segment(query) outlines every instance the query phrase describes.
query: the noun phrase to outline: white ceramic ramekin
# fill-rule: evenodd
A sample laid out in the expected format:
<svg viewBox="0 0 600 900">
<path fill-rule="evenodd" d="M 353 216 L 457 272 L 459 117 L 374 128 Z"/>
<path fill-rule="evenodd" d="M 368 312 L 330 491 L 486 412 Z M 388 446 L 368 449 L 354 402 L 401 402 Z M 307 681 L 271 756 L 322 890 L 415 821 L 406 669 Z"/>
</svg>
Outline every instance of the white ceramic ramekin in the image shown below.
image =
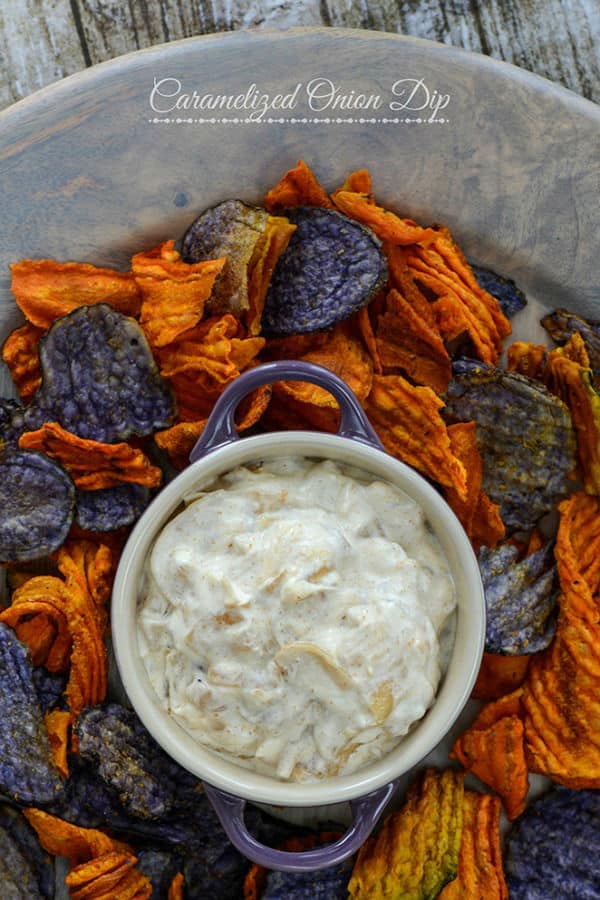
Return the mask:
<svg viewBox="0 0 600 900">
<path fill-rule="evenodd" d="M 125 690 L 140 719 L 165 751 L 201 780 L 231 840 L 248 858 L 272 868 L 300 871 L 332 865 L 354 852 L 369 834 L 394 791 L 395 781 L 418 763 L 444 738 L 468 699 L 481 662 L 485 630 L 485 603 L 478 565 L 467 537 L 456 517 L 436 490 L 412 469 L 385 453 L 354 394 L 340 379 L 320 367 L 304 363 L 283 361 L 260 366 L 237 379 L 221 396 L 191 456 L 192 464 L 162 490 L 136 525 L 123 552 L 114 585 L 112 607 L 112 635 L 117 664 Z M 197 743 L 162 707 L 146 674 L 137 646 L 136 616 L 139 588 L 146 558 L 160 530 L 182 505 L 182 497 L 242 463 L 293 455 L 326 458 L 353 465 L 398 486 L 420 504 L 447 557 L 455 583 L 458 604 L 456 635 L 450 663 L 431 708 L 391 753 L 355 773 L 308 783 L 289 783 L 242 768 Z M 239 401 L 259 385 L 283 380 L 311 381 L 328 389 L 340 403 L 341 421 L 338 435 L 300 431 L 267 434 L 239 439 L 232 419 Z M 337 843 L 298 854 L 273 850 L 258 843 L 244 828 L 243 815 L 246 800 L 285 806 L 315 807 L 350 800 L 354 822 Z"/>
</svg>

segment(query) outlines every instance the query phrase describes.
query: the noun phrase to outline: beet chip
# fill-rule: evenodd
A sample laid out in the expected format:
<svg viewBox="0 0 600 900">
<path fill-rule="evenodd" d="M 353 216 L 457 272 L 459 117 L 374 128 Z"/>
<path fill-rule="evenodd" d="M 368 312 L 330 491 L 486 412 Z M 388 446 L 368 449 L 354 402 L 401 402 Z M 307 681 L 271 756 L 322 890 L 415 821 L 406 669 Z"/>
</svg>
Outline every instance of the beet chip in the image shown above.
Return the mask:
<svg viewBox="0 0 600 900">
<path fill-rule="evenodd" d="M 135 320 L 128 318 L 104 303 L 87 307 L 80 307 L 56 322 L 40 342 L 39 348 L 42 371 L 42 384 L 27 410 L 13 414 L 12 425 L 14 435 L 35 430 L 48 421 L 56 421 L 65 429 L 83 438 L 109 443 L 125 440 L 133 435 L 146 435 L 170 423 L 174 415 L 174 401 L 168 383 L 161 378 L 142 330 Z"/>
<path fill-rule="evenodd" d="M 73 520 L 75 497 L 75 487 L 70 477 L 59 465 L 43 454 L 36 452 L 7 451 L 0 454 L 0 505 L 2 509 L 0 520 L 0 563 L 22 562 L 43 557 L 57 549 L 65 540 Z"/>
<path fill-rule="evenodd" d="M 533 654 L 545 649 L 550 643 L 556 630 L 555 611 L 559 591 L 556 567 L 553 557 L 553 543 L 548 544 L 518 562 L 519 551 L 513 544 L 506 544 L 494 550 L 484 547 L 479 550 L 478 560 L 484 586 L 486 603 L 486 639 L 485 650 L 489 653 L 499 653 L 510 655 Z"/>
<path fill-rule="evenodd" d="M 577 791 L 559 787 L 550 791 L 531 803 L 509 833 L 507 844 L 506 873 L 511 900 L 564 900 L 571 898 L 594 900 L 600 896 L 600 791 L 584 790 Z"/>
<path fill-rule="evenodd" d="M 477 428 L 477 443 L 484 462 L 483 488 L 492 501 L 500 505 L 500 516 L 509 530 L 528 530 L 573 488 L 567 477 L 575 470 L 575 437 L 571 417 L 564 403 L 538 383 L 524 376 L 507 372 L 479 362 L 462 359 L 453 364 L 453 377 L 446 395 L 446 417 L 453 421 L 475 421 Z"/>
<path fill-rule="evenodd" d="M 288 219 L 298 227 L 291 236 L 288 246 L 277 262 L 266 298 L 263 314 L 263 329 L 265 334 L 278 335 L 300 334 L 327 328 L 357 311 L 374 297 L 387 279 L 387 263 L 375 237 L 369 230 L 336 211 L 309 207 L 300 207 L 289 212 Z"/>
<path fill-rule="evenodd" d="M 62 781 L 52 761 L 52 753 L 43 720 L 34 680 L 30 654 L 9 627 L 0 623 L 0 703 L 2 727 L 0 731 L 0 788 L 4 793 L 20 803 L 48 804 L 57 798 L 62 789 Z"/>
<path fill-rule="evenodd" d="M 54 896 L 55 875 L 53 861 L 43 850 L 34 831 L 20 812 L 3 804 L 0 808 L 0 882 L 3 898 L 16 898 L 16 900 L 51 900 Z"/>
</svg>

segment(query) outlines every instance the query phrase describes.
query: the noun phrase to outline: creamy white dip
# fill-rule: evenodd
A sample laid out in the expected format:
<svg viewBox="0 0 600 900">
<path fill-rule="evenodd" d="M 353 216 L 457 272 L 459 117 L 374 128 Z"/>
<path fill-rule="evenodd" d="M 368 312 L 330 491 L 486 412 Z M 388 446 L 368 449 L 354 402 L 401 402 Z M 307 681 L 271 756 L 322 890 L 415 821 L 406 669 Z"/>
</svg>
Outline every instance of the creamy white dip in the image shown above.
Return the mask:
<svg viewBox="0 0 600 900">
<path fill-rule="evenodd" d="M 352 772 L 392 750 L 432 703 L 442 673 L 440 637 L 456 604 L 447 560 L 416 502 L 394 486 L 330 461 L 286 458 L 234 470 L 191 498 L 188 507 L 165 526 L 150 552 L 138 607 L 138 644 L 151 684 L 170 715 L 200 743 L 253 770 L 286 780 L 303 781 Z"/>
</svg>

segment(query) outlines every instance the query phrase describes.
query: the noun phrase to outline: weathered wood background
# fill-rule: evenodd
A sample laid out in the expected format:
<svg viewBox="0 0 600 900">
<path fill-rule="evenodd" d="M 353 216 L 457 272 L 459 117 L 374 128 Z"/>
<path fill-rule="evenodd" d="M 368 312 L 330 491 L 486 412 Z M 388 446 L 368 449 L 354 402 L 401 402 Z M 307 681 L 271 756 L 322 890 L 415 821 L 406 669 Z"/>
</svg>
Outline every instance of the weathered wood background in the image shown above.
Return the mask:
<svg viewBox="0 0 600 900">
<path fill-rule="evenodd" d="M 248 27 L 304 25 L 329 25 L 377 29 L 423 37 L 481 52 L 512 63 L 556 81 L 586 97 L 600 103 L 600 0 L 376 0 L 191 0 L 4 0 L 0 0 L 0 109 L 43 86 L 83 68 L 133 50 L 193 35 Z"/>
</svg>

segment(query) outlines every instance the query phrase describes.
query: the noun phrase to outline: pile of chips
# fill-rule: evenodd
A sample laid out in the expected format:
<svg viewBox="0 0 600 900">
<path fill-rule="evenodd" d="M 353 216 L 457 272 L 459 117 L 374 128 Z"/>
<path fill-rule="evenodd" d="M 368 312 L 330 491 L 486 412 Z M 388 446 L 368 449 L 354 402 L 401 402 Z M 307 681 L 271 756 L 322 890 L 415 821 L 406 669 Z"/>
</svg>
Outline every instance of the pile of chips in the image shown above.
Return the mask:
<svg viewBox="0 0 600 900">
<path fill-rule="evenodd" d="M 600 326 L 561 309 L 542 320 L 555 348 L 521 342 L 506 346 L 512 318 L 527 302 L 514 282 L 468 264 L 446 227 L 420 225 L 377 204 L 367 170 L 358 170 L 329 195 L 302 160 L 255 207 L 230 199 L 203 213 L 190 225 L 177 251 L 173 239 L 133 256 L 128 273 L 83 264 L 24 259 L 12 265 L 12 290 L 27 322 L 11 333 L 1 349 L 20 400 L 0 400 L 0 563 L 7 567 L 11 603 L 0 613 L 0 789 L 10 804 L 0 808 L 1 881 L 37 898 L 53 897 L 53 855 L 69 858 L 69 896 L 83 900 L 159 898 L 410 898 L 507 898 L 498 822 L 501 810 L 516 823 L 508 841 L 507 879 L 514 897 L 600 896 L 598 797 L 600 786 L 600 399 L 594 384 L 600 372 Z M 459 518 L 478 556 L 487 604 L 486 652 L 473 696 L 486 701 L 472 725 L 455 742 L 447 770 L 418 774 L 405 802 L 352 859 L 320 875 L 287 875 L 251 867 L 229 843 L 196 781 L 160 750 L 132 711 L 107 699 L 109 601 L 114 573 L 129 530 L 166 478 L 184 467 L 219 395 L 242 371 L 276 359 L 301 359 L 327 367 L 351 386 L 388 452 L 419 471 L 436 486 Z M 257 389 L 237 410 L 237 430 L 338 429 L 339 411 L 335 398 L 318 386 L 291 381 Z M 299 850 L 336 837 L 303 833 L 251 809 L 249 827 L 265 843 Z M 543 774 L 561 786 L 527 806 L 529 772 Z M 464 770 L 477 777 L 487 793 L 464 789 Z"/>
</svg>

